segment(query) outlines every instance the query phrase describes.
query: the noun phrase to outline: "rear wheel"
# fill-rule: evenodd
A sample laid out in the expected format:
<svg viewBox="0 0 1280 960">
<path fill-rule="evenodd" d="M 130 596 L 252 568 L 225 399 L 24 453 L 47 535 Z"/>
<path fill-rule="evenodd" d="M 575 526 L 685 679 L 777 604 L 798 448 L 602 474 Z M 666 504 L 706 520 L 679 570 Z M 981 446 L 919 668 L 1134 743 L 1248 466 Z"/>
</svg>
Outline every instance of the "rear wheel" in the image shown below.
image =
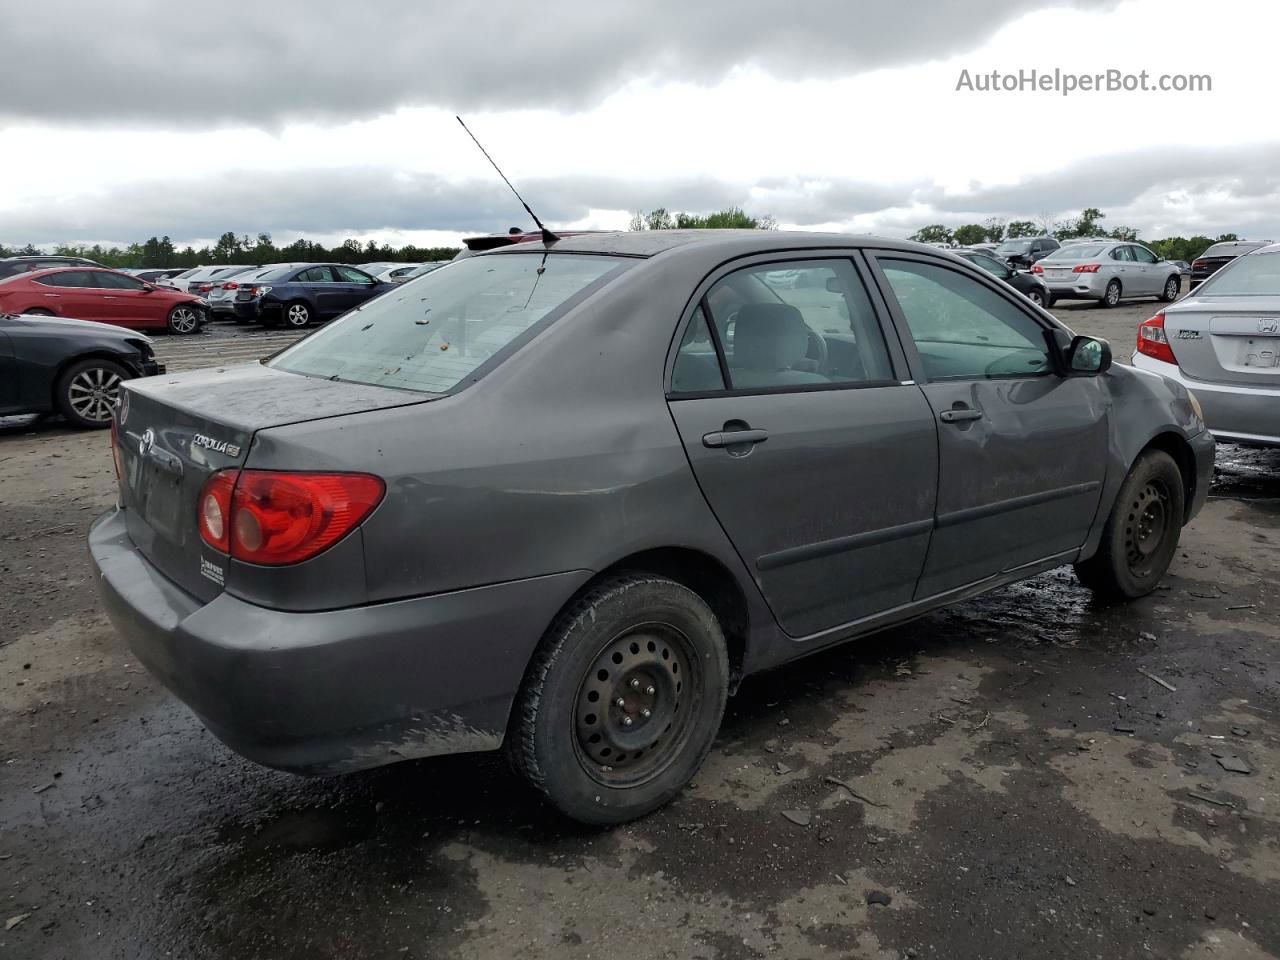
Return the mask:
<svg viewBox="0 0 1280 960">
<path fill-rule="evenodd" d="M 312 317 L 312 313 L 307 303 L 296 301 L 285 306 L 283 313 L 283 320 L 286 325 L 293 328 L 304 328 L 310 324 Z"/>
<path fill-rule="evenodd" d="M 1180 289 L 1180 276 L 1176 275 L 1172 275 L 1166 281 L 1161 295 L 1159 299 L 1163 302 L 1171 302 L 1177 299 Z"/>
<path fill-rule="evenodd" d="M 1168 570 L 1177 548 L 1184 514 L 1185 494 L 1181 472 L 1168 453 L 1149 449 L 1137 459 L 1121 487 L 1106 523 L 1098 549 L 1093 557 L 1076 565 L 1075 570 L 1081 582 L 1104 600 L 1132 600 L 1150 593 Z"/>
<path fill-rule="evenodd" d="M 181 335 L 190 335 L 199 331 L 201 318 L 200 312 L 195 308 L 185 304 L 179 304 L 171 309 L 167 318 L 167 327 L 170 333 Z"/>
<path fill-rule="evenodd" d="M 86 428 L 103 428 L 109 426 L 118 397 L 121 382 L 129 376 L 121 365 L 106 359 L 90 358 L 73 364 L 60 375 L 55 386 L 55 404 L 64 417 L 75 426 Z"/>
<path fill-rule="evenodd" d="M 708 605 L 690 589 L 665 578 L 638 574 L 601 582 L 556 620 L 533 659 L 514 710 L 508 749 L 514 766 L 564 814 L 587 824 L 617 824 L 645 815 L 670 801 L 690 781 L 710 750 L 724 710 L 728 685 L 728 662 L 721 627 Z"/>
<path fill-rule="evenodd" d="M 1044 293 L 1039 288 L 1032 288 L 1027 294 L 1028 299 L 1038 306 L 1045 307 L 1047 299 Z"/>
<path fill-rule="evenodd" d="M 1119 303 L 1121 296 L 1121 286 L 1120 281 L 1113 279 L 1107 285 L 1102 299 L 1099 301 L 1099 305 L 1105 307 L 1114 307 Z"/>
</svg>

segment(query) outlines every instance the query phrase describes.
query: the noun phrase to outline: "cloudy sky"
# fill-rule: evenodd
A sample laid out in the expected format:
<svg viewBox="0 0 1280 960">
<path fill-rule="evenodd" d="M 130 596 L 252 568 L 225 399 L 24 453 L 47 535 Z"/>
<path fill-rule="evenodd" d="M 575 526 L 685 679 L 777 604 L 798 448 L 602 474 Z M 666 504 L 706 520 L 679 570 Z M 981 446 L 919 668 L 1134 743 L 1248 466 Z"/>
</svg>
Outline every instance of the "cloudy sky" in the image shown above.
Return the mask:
<svg viewBox="0 0 1280 960">
<path fill-rule="evenodd" d="M 1198 233 L 1280 239 L 1280 122 L 1272 93 L 1279 6 L 1271 0 L 1095 0 L 695 0 L 450 0 L 290 0 L 175 4 L 149 0 L 114 0 L 109 10 L 87 0 L 43 0 L 6 19 L 5 59 L 0 87 L 1 243 L 125 242 L 163 234 L 199 244 L 227 230 L 336 241 L 352 236 L 396 243 L 453 243 L 461 235 L 525 225 L 523 214 L 453 118 L 460 112 L 546 222 L 563 227 L 624 228 L 631 212 L 659 206 L 701 212 L 735 204 L 791 227 L 906 235 L 927 222 L 955 225 L 991 218 L 1057 220 L 1090 205 L 1148 237 Z M 1033 70 L 1085 73 L 1208 74 L 1210 92 L 957 91 L 960 76 Z"/>
</svg>

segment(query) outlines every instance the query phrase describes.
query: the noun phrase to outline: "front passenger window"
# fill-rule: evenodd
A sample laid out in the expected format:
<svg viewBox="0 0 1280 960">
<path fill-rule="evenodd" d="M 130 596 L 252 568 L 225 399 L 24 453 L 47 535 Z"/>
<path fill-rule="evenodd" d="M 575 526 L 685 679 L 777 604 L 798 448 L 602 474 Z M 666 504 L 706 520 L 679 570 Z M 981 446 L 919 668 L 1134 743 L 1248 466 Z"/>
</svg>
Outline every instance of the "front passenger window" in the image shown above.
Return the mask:
<svg viewBox="0 0 1280 960">
<path fill-rule="evenodd" d="M 972 278 L 946 268 L 916 261 L 885 259 L 880 262 L 911 333 L 927 377 L 931 380 L 949 380 L 1048 374 L 1052 369 L 1043 327 L 1003 297 Z"/>
</svg>

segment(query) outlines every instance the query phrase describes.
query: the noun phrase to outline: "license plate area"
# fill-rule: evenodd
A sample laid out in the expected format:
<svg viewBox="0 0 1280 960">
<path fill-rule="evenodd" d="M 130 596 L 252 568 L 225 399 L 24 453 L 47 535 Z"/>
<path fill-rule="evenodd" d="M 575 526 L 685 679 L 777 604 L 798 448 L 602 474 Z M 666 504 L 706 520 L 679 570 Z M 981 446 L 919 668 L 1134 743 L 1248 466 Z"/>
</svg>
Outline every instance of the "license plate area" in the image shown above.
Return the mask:
<svg viewBox="0 0 1280 960">
<path fill-rule="evenodd" d="M 181 509 L 181 477 L 159 466 L 144 461 L 135 491 L 139 511 L 156 534 L 175 543 L 180 540 L 179 516 Z"/>
<path fill-rule="evenodd" d="M 1255 369 L 1273 369 L 1280 365 L 1280 338 L 1272 337 L 1260 337 L 1256 338 L 1245 338 L 1239 345 L 1238 362 L 1240 366 Z"/>
</svg>

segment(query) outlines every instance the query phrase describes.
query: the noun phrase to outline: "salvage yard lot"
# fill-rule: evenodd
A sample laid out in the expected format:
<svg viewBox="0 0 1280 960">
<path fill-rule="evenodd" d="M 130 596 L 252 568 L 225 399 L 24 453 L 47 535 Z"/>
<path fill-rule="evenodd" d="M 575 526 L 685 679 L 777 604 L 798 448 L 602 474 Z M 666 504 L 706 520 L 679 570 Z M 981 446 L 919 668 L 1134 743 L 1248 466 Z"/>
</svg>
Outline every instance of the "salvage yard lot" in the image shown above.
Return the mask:
<svg viewBox="0 0 1280 960">
<path fill-rule="evenodd" d="M 1221 446 L 1211 501 L 1189 529 L 1163 590 L 1125 607 L 1097 607 L 1065 568 L 746 682 L 731 704 L 716 747 L 692 789 L 648 819 L 611 831 L 589 831 L 554 816 L 492 756 L 421 761 L 332 780 L 304 780 L 262 769 L 228 752 L 138 666 L 100 612 L 83 546 L 87 524 L 114 500 L 107 436 L 22 424 L 0 429 L 0 915 L 0 955 L 20 957 L 576 958 L 618 956 L 732 958 L 1280 957 L 1280 623 L 1280 452 Z M 157 352 L 173 371 L 264 356 L 294 337 L 217 325 L 203 337 L 157 339 Z M 1127 362 L 1136 324 L 1156 310 L 1149 301 L 1109 311 L 1065 302 L 1054 311 L 1078 332 L 1106 337 Z"/>
</svg>

